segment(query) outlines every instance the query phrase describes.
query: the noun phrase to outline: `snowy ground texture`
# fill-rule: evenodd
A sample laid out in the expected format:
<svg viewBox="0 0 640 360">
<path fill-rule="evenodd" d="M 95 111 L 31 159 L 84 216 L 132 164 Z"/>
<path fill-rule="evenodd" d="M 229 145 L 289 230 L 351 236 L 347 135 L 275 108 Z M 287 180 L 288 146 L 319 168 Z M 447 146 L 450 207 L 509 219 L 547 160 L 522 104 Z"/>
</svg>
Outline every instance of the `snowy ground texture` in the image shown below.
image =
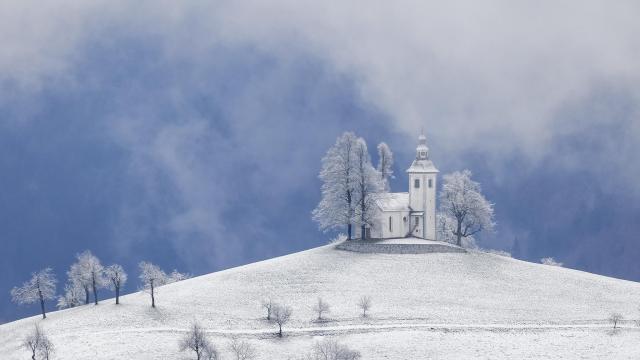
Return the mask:
<svg viewBox="0 0 640 360">
<path fill-rule="evenodd" d="M 314 342 L 324 337 L 333 337 L 359 351 L 367 359 L 640 359 L 640 330 L 631 319 L 637 319 L 640 300 L 640 284 L 558 267 L 529 263 L 486 253 L 394 254 L 369 254 L 335 250 L 331 245 L 207 275 L 168 285 L 158 289 L 156 309 L 151 309 L 148 294 L 138 293 L 125 296 L 117 307 L 110 298 L 96 306 L 90 305 L 52 313 L 44 320 L 33 317 L 0 326 L 0 359 L 26 359 L 30 355 L 20 347 L 21 338 L 37 323 L 41 324 L 57 348 L 55 359 L 189 359 L 191 354 L 178 352 L 178 340 L 193 320 L 198 320 L 207 330 L 212 341 L 221 350 L 224 360 L 233 358 L 227 348 L 231 335 L 246 339 L 257 349 L 259 359 L 296 359 L 308 352 Z M 293 321 L 285 327 L 285 338 L 275 337 L 275 327 L 266 321 L 259 302 L 268 296 L 293 308 Z M 317 322 L 312 308 L 319 295 L 332 306 L 328 321 Z M 360 318 L 357 303 L 361 295 L 370 295 L 373 303 L 369 318 Z M 615 334 L 605 319 L 614 311 L 619 312 L 627 319 Z"/>
</svg>

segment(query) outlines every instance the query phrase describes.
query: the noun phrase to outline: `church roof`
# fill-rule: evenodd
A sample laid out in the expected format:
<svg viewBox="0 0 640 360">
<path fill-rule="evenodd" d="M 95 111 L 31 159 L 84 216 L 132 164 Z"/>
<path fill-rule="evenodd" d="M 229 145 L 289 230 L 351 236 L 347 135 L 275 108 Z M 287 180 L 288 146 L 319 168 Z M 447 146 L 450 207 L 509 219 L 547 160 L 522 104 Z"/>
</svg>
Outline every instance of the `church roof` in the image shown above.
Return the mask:
<svg viewBox="0 0 640 360">
<path fill-rule="evenodd" d="M 415 159 L 408 170 L 405 172 L 412 173 L 438 173 L 439 171 L 434 165 L 432 161 L 427 159 Z"/>
<path fill-rule="evenodd" d="M 409 192 L 403 192 L 401 193 L 382 193 L 376 194 L 376 203 L 382 211 L 410 211 L 409 204 Z"/>
</svg>

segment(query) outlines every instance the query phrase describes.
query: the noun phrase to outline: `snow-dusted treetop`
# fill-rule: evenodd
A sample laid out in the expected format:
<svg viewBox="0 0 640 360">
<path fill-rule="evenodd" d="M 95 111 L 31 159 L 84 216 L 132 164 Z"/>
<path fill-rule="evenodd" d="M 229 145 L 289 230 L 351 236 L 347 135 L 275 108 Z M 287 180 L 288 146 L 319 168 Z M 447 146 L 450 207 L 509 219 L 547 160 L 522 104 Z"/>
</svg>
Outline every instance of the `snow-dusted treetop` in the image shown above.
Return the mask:
<svg viewBox="0 0 640 360">
<path fill-rule="evenodd" d="M 42 299 L 47 300 L 54 299 L 56 292 L 56 285 L 57 281 L 52 269 L 50 268 L 46 268 L 40 271 L 32 273 L 31 279 L 23 284 L 21 287 L 14 287 L 11 291 L 12 300 L 19 304 L 30 304 L 38 301 Z"/>
</svg>

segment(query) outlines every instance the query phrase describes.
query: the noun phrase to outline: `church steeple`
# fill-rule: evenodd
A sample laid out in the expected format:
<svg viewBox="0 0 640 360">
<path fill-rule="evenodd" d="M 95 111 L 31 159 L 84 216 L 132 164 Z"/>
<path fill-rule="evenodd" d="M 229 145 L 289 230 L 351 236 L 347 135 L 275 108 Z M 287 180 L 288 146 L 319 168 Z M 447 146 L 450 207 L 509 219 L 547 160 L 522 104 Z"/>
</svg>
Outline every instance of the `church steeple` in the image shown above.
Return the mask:
<svg viewBox="0 0 640 360">
<path fill-rule="evenodd" d="M 426 137 L 423 132 L 422 130 L 421 133 L 418 138 L 419 142 L 419 143 L 416 149 L 416 160 L 428 160 L 429 158 L 429 149 L 427 146 L 426 141 Z"/>
</svg>

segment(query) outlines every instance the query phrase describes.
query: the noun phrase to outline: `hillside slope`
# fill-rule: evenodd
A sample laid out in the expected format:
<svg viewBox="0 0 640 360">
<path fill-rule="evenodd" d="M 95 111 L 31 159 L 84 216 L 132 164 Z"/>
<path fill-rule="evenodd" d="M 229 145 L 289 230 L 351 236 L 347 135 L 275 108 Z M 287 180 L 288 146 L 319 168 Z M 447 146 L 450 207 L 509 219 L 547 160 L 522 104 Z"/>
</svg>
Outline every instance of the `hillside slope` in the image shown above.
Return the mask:
<svg viewBox="0 0 640 360">
<path fill-rule="evenodd" d="M 97 306 L 90 305 L 52 313 L 43 321 L 35 317 L 21 320 L 0 326 L 0 353 L 3 359 L 23 359 L 28 355 L 20 346 L 20 339 L 38 322 L 47 331 L 57 348 L 56 359 L 183 359 L 189 354 L 179 353 L 177 343 L 181 335 L 193 320 L 198 320 L 208 331 L 214 343 L 225 352 L 230 336 L 246 337 L 258 349 L 259 359 L 288 359 L 307 351 L 315 340 L 323 336 L 334 336 L 361 352 L 364 359 L 481 358 L 538 358 L 547 356 L 555 358 L 639 358 L 640 352 L 637 342 L 640 332 L 631 321 L 623 323 L 624 330 L 611 335 L 606 319 L 612 311 L 620 312 L 627 318 L 637 318 L 640 298 L 640 284 L 568 269 L 535 264 L 484 253 L 395 255 L 353 253 L 326 246 L 194 278 L 159 288 L 157 294 L 157 309 L 151 309 L 148 294 L 136 293 L 124 296 L 117 307 L 110 298 Z M 285 328 L 286 337 L 280 340 L 274 336 L 275 327 L 266 321 L 259 301 L 269 297 L 293 307 L 293 320 Z M 312 309 L 318 295 L 331 304 L 330 321 L 317 323 Z M 370 295 L 374 303 L 368 318 L 360 318 L 357 302 L 361 295 Z"/>
</svg>

